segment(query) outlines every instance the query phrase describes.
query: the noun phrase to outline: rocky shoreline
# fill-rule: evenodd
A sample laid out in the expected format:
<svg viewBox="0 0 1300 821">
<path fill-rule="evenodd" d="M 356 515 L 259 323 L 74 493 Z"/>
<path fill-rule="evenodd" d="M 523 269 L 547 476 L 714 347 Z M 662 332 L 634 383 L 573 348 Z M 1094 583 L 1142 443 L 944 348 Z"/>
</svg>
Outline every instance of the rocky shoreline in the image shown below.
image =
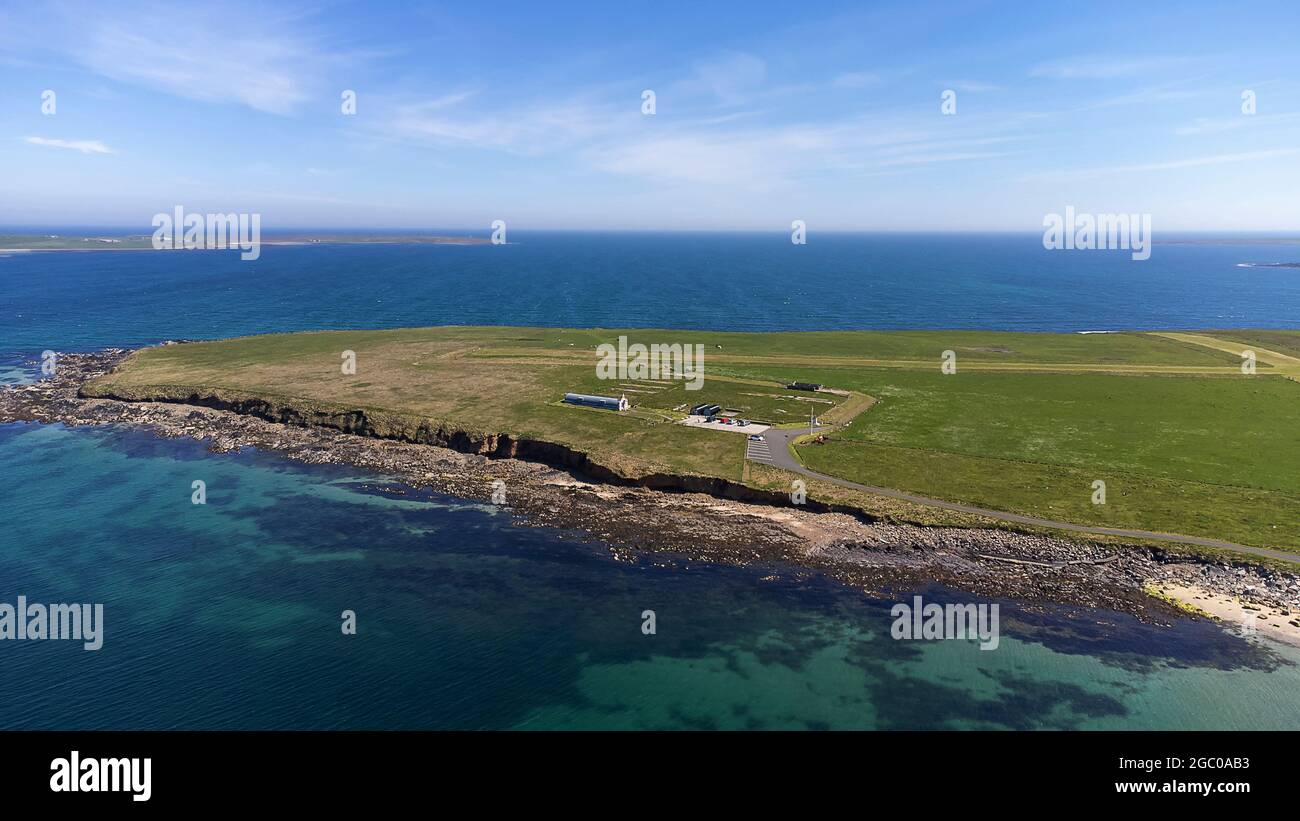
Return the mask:
<svg viewBox="0 0 1300 821">
<path fill-rule="evenodd" d="M 932 583 L 986 597 L 1104 608 L 1163 623 L 1190 612 L 1190 593 L 1242 602 L 1274 613 L 1284 641 L 1291 632 L 1300 644 L 1300 576 L 1247 562 L 1203 561 L 1145 546 L 1116 546 L 994 529 L 935 528 L 876 521 L 864 515 L 750 503 L 698 493 L 674 492 L 601 482 L 544 464 L 358 435 L 324 427 L 287 425 L 215 408 L 167 402 L 130 402 L 81 396 L 83 383 L 109 372 L 131 352 L 109 348 L 100 352 L 59 355 L 55 374 L 32 383 L 0 387 L 0 423 L 22 422 L 143 426 L 164 437 L 202 439 L 217 454 L 252 447 L 277 452 L 302 463 L 350 465 L 393 477 L 406 486 L 491 502 L 494 490 L 504 491 L 504 504 L 523 525 L 559 527 L 605 542 L 617 559 L 648 555 L 683 566 L 695 562 L 782 565 L 796 572 L 822 573 L 874 594 L 916 589 Z"/>
</svg>

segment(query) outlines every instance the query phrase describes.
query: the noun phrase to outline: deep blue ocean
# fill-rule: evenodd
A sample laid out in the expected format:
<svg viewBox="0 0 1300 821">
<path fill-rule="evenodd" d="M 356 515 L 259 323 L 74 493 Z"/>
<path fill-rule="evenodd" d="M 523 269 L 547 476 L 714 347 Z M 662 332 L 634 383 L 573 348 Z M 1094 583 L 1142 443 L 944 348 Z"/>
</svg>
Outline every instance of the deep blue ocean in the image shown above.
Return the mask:
<svg viewBox="0 0 1300 821">
<path fill-rule="evenodd" d="M 512 233 L 504 246 L 337 245 L 265 246 L 258 261 L 243 262 L 235 252 L 90 252 L 13 255 L 0 260 L 0 351 L 62 349 L 307 329 L 393 327 L 456 324 L 543 325 L 557 327 L 663 327 L 720 330 L 946 329 L 1056 331 L 1298 326 L 1300 322 L 1300 268 L 1236 267 L 1241 263 L 1300 262 L 1300 236 L 1291 244 L 1158 244 L 1148 261 L 1133 261 L 1127 251 L 1047 251 L 1038 235 L 813 235 L 805 246 L 792 245 L 786 234 L 605 233 Z"/>
<path fill-rule="evenodd" d="M 1300 728 L 1300 652 L 1247 641 L 1201 621 L 1156 628 L 1115 613 L 1002 602 L 1002 646 L 988 653 L 972 642 L 896 642 L 889 637 L 890 604 L 792 567 L 733 568 L 652 560 L 616 561 L 603 544 L 521 524 L 492 507 L 428 493 L 398 497 L 381 491 L 388 479 L 345 469 L 302 466 L 259 451 L 214 456 L 201 442 L 162 440 L 142 430 L 0 425 L 0 601 L 103 602 L 106 622 L 103 649 L 88 653 L 78 643 L 0 641 L 0 728 L 1164 728 Z M 0 253 L 0 381 L 32 380 L 40 352 L 307 329 L 477 324 L 778 330 L 944 328 L 1058 331 L 1217 327 L 1300 327 L 1300 268 L 1240 267 L 1242 263 L 1300 262 L 1300 244 L 1159 244 L 1145 263 L 1122 252 L 1046 252 L 1038 235 L 812 235 L 804 247 L 782 234 L 513 234 L 509 246 L 342 245 L 264 247 L 258 262 L 242 262 L 236 252 Z M 190 505 L 192 480 L 207 482 L 208 505 Z M 656 610 L 657 634 L 642 635 L 640 613 Z M 357 612 L 357 635 L 339 631 L 344 609 Z"/>
</svg>

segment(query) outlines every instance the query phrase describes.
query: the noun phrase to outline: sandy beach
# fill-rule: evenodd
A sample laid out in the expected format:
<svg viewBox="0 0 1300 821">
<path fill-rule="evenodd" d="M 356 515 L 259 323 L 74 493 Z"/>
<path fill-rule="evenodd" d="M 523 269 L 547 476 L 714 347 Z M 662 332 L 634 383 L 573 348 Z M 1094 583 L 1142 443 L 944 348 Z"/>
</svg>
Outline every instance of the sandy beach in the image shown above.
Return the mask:
<svg viewBox="0 0 1300 821">
<path fill-rule="evenodd" d="M 1250 601 L 1248 597 L 1240 597 L 1213 591 L 1203 587 L 1170 583 L 1158 585 L 1156 589 L 1164 596 L 1223 623 L 1225 628 L 1238 631 L 1245 636 L 1256 635 L 1300 648 L 1300 613 L 1286 608 Z"/>
</svg>

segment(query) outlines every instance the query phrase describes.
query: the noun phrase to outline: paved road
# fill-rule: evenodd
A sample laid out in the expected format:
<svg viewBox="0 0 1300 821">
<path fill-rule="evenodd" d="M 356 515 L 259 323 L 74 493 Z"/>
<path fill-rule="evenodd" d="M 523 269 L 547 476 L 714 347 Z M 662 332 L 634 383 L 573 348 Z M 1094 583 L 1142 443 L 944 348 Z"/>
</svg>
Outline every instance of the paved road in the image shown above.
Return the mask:
<svg viewBox="0 0 1300 821">
<path fill-rule="evenodd" d="M 753 459 L 779 468 L 852 489 L 923 505 L 1023 524 L 1088 534 L 1100 534 L 1139 539 L 1192 544 L 1230 550 L 1241 553 L 1292 562 L 1300 563 L 1300 557 L 1293 553 L 1199 537 L 1140 530 L 1089 526 L 988 509 L 931 498 L 887 488 L 864 485 L 813 471 L 807 468 L 794 457 L 789 447 L 789 442 L 799 436 L 809 433 L 810 428 L 795 429 L 770 428 L 764 435 L 768 449 L 766 459 Z M 812 429 L 821 432 L 831 432 L 830 426 Z"/>
<path fill-rule="evenodd" d="M 747 440 L 747 447 L 746 458 L 752 461 L 768 464 L 773 464 L 773 459 L 769 442 L 765 439 L 761 441 Z"/>
</svg>

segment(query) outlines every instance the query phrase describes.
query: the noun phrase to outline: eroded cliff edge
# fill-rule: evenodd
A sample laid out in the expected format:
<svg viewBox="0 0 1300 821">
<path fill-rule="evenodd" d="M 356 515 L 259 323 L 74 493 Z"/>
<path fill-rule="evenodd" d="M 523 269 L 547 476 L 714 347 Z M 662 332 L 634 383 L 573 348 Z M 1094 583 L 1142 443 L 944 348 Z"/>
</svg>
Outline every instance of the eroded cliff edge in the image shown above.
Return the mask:
<svg viewBox="0 0 1300 821">
<path fill-rule="evenodd" d="M 493 433 L 471 431 L 382 411 L 341 407 L 214 389 L 166 386 L 125 389 L 103 379 L 130 351 L 118 349 L 60 357 L 56 376 L 0 390 L 0 422 L 29 421 L 83 425 L 117 424 L 147 427 L 163 437 L 203 439 L 214 452 L 231 452 L 254 446 L 305 463 L 354 465 L 400 481 L 401 485 L 375 480 L 379 492 L 405 494 L 403 487 L 425 488 L 467 499 L 489 500 L 498 481 L 508 490 L 505 503 L 494 508 L 517 516 L 518 524 L 561 527 L 589 537 L 621 559 L 673 564 L 700 561 L 765 565 L 783 573 L 820 573 L 874 593 L 917 589 L 935 583 L 983 596 L 1016 599 L 1019 606 L 1042 602 L 1100 607 L 1164 621 L 1178 615 L 1176 608 L 1146 594 L 1153 586 L 1176 585 L 1252 597 L 1287 616 L 1300 610 L 1300 580 L 1293 574 L 1253 563 L 1178 556 L 1150 546 L 1120 546 L 986 527 L 927 527 L 882 520 L 857 507 L 816 502 L 793 508 L 787 495 L 717 478 L 650 472 L 629 476 L 565 445 Z"/>
</svg>

